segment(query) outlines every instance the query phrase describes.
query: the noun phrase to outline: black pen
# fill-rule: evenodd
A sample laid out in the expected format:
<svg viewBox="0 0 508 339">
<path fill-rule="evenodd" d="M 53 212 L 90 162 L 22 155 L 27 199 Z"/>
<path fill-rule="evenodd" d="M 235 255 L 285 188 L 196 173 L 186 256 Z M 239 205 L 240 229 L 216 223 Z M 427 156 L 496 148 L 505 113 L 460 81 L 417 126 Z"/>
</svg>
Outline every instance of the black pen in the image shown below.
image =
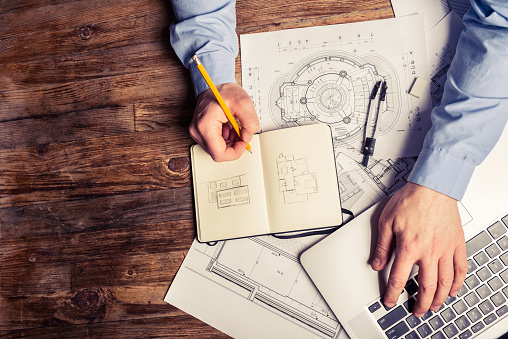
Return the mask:
<svg viewBox="0 0 508 339">
<path fill-rule="evenodd" d="M 368 166 L 369 157 L 373 155 L 376 141 L 375 137 L 376 135 L 377 124 L 380 110 L 382 102 L 384 102 L 386 98 L 387 85 L 386 81 L 382 82 L 382 86 L 379 80 L 374 87 L 369 100 L 369 104 L 365 130 L 365 139 L 364 144 L 362 149 L 362 153 L 364 156 L 362 163 L 364 166 Z M 374 119 L 374 123 L 372 129 L 372 136 L 367 138 L 368 132 L 368 128 L 370 121 L 370 107 L 372 102 L 375 98 L 380 85 L 381 85 L 381 88 Z"/>
</svg>

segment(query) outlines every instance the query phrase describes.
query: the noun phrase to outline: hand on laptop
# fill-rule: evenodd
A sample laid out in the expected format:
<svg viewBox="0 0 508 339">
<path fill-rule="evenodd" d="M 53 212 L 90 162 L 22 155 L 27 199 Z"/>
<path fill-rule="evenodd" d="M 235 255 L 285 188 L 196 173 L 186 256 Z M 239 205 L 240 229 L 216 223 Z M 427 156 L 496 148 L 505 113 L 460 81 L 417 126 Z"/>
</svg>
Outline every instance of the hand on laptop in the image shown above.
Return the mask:
<svg viewBox="0 0 508 339">
<path fill-rule="evenodd" d="M 226 161 L 238 159 L 244 151 L 247 143 L 251 141 L 253 134 L 257 132 L 260 126 L 259 121 L 252 100 L 243 88 L 233 83 L 218 85 L 217 88 L 232 113 L 238 120 L 241 127 L 240 131 L 242 136 L 242 141 L 237 135 L 210 89 L 203 92 L 199 95 L 191 124 L 189 128 L 190 134 L 195 141 L 206 151 L 210 154 L 215 161 Z"/>
<path fill-rule="evenodd" d="M 428 310 L 436 311 L 443 303 L 448 295 L 455 296 L 462 286 L 468 269 L 464 234 L 462 228 L 456 200 L 438 192 L 416 184 L 408 182 L 403 188 L 393 195 L 385 207 L 379 219 L 379 230 L 378 241 L 374 258 L 372 262 L 372 268 L 378 271 L 384 269 L 391 257 L 391 251 L 395 250 L 395 257 L 391 270 L 387 287 L 384 298 L 384 304 L 389 307 L 395 305 L 409 277 L 413 264 L 417 264 L 419 268 L 418 280 L 419 286 L 417 300 L 413 310 L 414 315 L 420 317 Z"/>
</svg>

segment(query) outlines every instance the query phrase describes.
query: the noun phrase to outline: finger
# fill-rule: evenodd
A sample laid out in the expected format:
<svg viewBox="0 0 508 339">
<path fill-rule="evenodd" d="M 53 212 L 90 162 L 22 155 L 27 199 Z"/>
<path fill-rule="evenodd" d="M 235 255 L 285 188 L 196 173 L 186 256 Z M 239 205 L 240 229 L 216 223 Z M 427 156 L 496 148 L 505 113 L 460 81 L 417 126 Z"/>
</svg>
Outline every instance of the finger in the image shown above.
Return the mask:
<svg viewBox="0 0 508 339">
<path fill-rule="evenodd" d="M 438 272 L 437 289 L 430 307 L 430 311 L 437 311 L 441 306 L 444 302 L 448 295 L 450 291 L 454 278 L 453 257 L 446 255 L 441 257 L 438 264 Z"/>
<path fill-rule="evenodd" d="M 450 290 L 450 296 L 455 297 L 462 286 L 466 277 L 468 269 L 466 248 L 465 241 L 462 241 L 460 245 L 456 249 L 454 253 L 453 259 L 454 269 L 454 280 L 452 286 Z"/>
<path fill-rule="evenodd" d="M 373 259 L 371 263 L 371 266 L 374 270 L 379 271 L 385 267 L 389 261 L 391 256 L 391 252 L 394 236 L 391 223 L 385 221 L 382 214 L 379 219 L 378 226 L 378 234 L 377 243 Z"/>
<path fill-rule="evenodd" d="M 420 317 L 426 313 L 429 309 L 434 298 L 437 287 L 437 278 L 438 272 L 437 263 L 431 264 L 426 262 L 424 263 L 420 263 L 419 267 L 419 271 L 418 278 L 419 286 L 417 300 L 414 307 L 413 312 L 416 317 Z"/>
<path fill-rule="evenodd" d="M 414 263 L 414 259 L 406 252 L 402 250 L 402 246 L 398 246 L 396 250 L 394 261 L 390 271 L 390 274 L 387 286 L 383 300 L 384 304 L 388 307 L 392 307 L 396 304 L 398 299 L 402 292 L 402 291 L 406 284 L 412 269 Z"/>
<path fill-rule="evenodd" d="M 238 106 L 241 108 L 234 112 L 241 126 L 240 133 L 243 141 L 250 142 L 254 134 L 259 130 L 260 126 L 259 119 L 257 115 L 253 104 L 249 96 L 247 99 L 242 100 L 242 103 Z"/>
</svg>

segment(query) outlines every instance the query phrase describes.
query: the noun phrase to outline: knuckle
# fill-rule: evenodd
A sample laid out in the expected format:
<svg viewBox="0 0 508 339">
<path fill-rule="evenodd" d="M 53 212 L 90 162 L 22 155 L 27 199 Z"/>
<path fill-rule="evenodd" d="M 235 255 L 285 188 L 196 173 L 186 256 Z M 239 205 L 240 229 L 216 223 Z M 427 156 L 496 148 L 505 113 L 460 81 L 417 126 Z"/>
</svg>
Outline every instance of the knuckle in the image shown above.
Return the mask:
<svg viewBox="0 0 508 339">
<path fill-rule="evenodd" d="M 440 286 L 444 287 L 448 287 L 452 285 L 454 280 L 453 277 L 443 277 L 445 278 L 441 278 L 439 281 Z"/>
<path fill-rule="evenodd" d="M 420 286 L 421 290 L 421 294 L 434 294 L 437 288 L 437 284 L 435 283 L 421 283 Z"/>
<path fill-rule="evenodd" d="M 392 277 L 389 279 L 388 286 L 394 289 L 402 289 L 405 285 L 407 281 L 406 279 L 402 279 L 398 277 Z"/>
</svg>

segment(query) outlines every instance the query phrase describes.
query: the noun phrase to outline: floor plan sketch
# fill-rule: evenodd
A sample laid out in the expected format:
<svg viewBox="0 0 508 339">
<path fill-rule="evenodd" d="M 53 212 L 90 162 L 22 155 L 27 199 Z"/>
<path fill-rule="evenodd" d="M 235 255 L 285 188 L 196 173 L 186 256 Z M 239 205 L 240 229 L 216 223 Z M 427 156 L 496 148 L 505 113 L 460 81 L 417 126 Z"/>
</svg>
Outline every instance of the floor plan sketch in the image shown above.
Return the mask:
<svg viewBox="0 0 508 339">
<path fill-rule="evenodd" d="M 304 202 L 308 200 L 308 195 L 318 192 L 317 178 L 315 173 L 309 173 L 307 162 L 306 158 L 295 159 L 293 155 L 286 155 L 280 154 L 276 160 L 278 177 L 279 192 L 283 194 L 284 199 L 284 203 L 289 204 L 291 203 Z"/>
<path fill-rule="evenodd" d="M 388 88 L 386 100 L 380 108 L 377 129 L 376 155 L 381 158 L 416 155 L 430 124 L 429 118 L 431 106 L 430 94 L 417 98 L 406 93 L 417 76 L 428 78 L 427 58 L 423 25 L 414 23 L 423 20 L 420 15 L 411 18 L 382 20 L 349 24 L 313 27 L 275 32 L 241 35 L 242 61 L 242 85 L 252 98 L 261 123 L 261 131 L 266 131 L 318 122 L 326 124 L 331 128 L 335 149 L 356 149 L 359 155 L 362 145 L 370 93 L 378 81 L 386 81 Z M 379 34 L 379 32 L 398 32 L 394 34 Z M 404 145 L 399 148 L 388 145 Z"/>
<path fill-rule="evenodd" d="M 199 298 L 199 302 L 206 304 L 218 295 L 228 295 L 244 305 L 241 309 L 233 310 L 228 306 L 229 312 L 235 315 L 235 321 L 255 321 L 256 317 L 251 314 L 243 314 L 242 311 L 251 307 L 257 315 L 268 314 L 276 326 L 291 330 L 280 336 L 272 332 L 273 337 L 289 337 L 298 333 L 296 337 L 323 338 L 347 338 L 341 326 L 306 274 L 299 262 L 299 254 L 322 237 L 313 237 L 302 240 L 286 240 L 268 236 L 257 237 L 218 242 L 215 246 L 194 242 L 175 280 L 186 279 L 181 276 L 196 280 L 202 279 L 207 282 L 200 285 L 202 290 L 193 292 L 186 291 L 185 284 L 178 286 L 178 282 L 173 283 L 165 300 L 185 310 L 185 306 L 179 305 L 178 298 L 195 298 Z M 243 329 L 242 335 L 236 335 L 228 329 L 217 327 L 234 337 L 259 337 L 259 333 L 246 333 Z M 264 323 L 262 327 L 269 327 L 271 323 Z M 214 308 L 221 306 L 214 303 Z M 204 316 L 196 315 L 199 319 Z"/>
<path fill-rule="evenodd" d="M 242 185 L 242 178 L 245 175 L 239 175 L 234 177 L 207 182 L 209 202 L 217 205 L 217 208 L 222 208 L 246 204 L 250 202 L 248 185 Z"/>
</svg>

